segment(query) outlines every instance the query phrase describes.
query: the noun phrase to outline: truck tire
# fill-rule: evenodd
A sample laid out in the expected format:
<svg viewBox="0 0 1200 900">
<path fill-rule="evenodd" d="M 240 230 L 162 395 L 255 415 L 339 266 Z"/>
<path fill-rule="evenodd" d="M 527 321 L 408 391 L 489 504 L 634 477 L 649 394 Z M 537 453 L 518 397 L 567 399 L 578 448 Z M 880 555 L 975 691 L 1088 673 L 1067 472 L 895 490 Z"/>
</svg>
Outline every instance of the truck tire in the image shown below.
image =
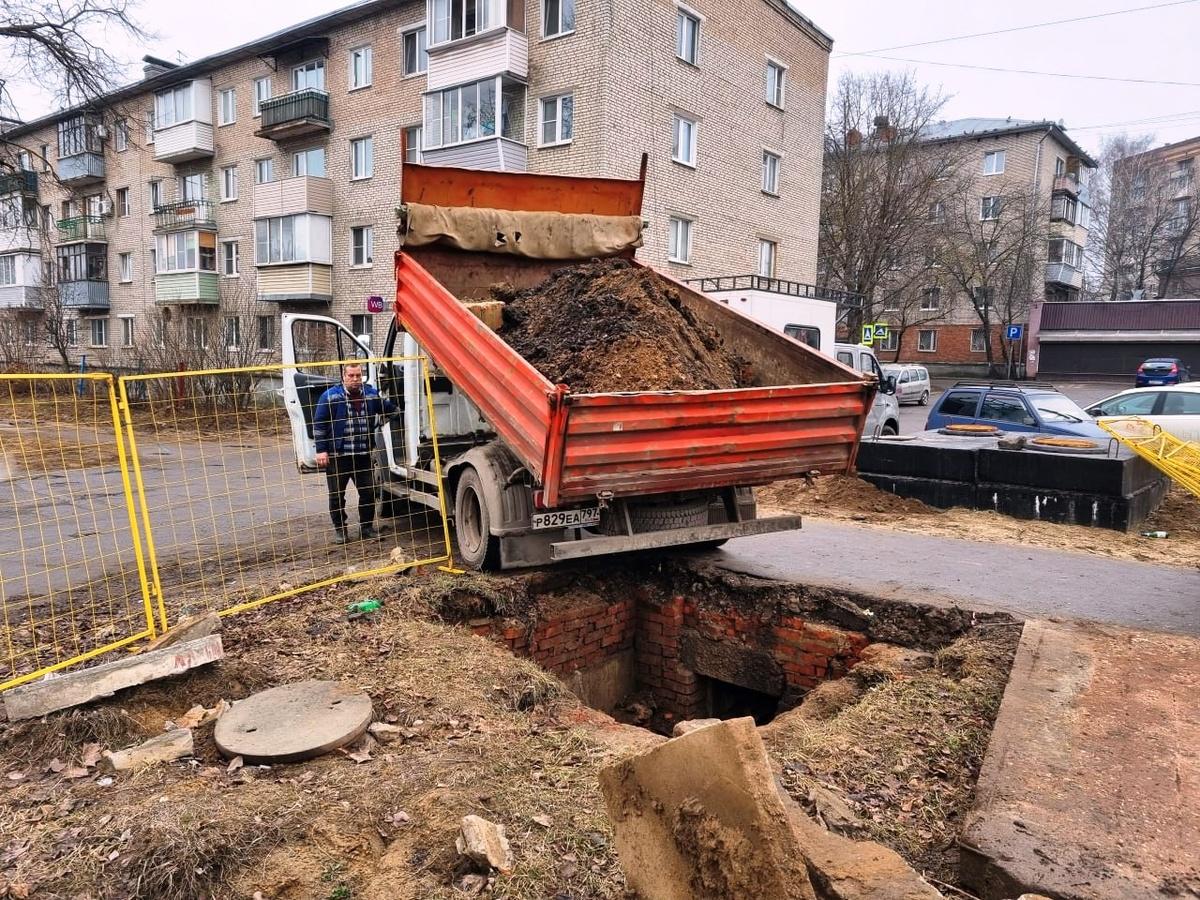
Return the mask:
<svg viewBox="0 0 1200 900">
<path fill-rule="evenodd" d="M 639 503 L 629 505 L 629 519 L 634 534 L 707 525 L 709 521 L 709 499 L 706 495 L 684 501 Z M 606 518 L 605 526 L 602 530 L 609 534 L 624 534 L 623 521 L 616 514 Z"/>
<path fill-rule="evenodd" d="M 459 478 L 455 494 L 455 533 L 459 559 L 468 566 L 477 570 L 493 570 L 499 568 L 499 539 L 491 534 L 489 510 L 485 492 L 479 474 L 474 467 L 466 467 Z"/>
</svg>

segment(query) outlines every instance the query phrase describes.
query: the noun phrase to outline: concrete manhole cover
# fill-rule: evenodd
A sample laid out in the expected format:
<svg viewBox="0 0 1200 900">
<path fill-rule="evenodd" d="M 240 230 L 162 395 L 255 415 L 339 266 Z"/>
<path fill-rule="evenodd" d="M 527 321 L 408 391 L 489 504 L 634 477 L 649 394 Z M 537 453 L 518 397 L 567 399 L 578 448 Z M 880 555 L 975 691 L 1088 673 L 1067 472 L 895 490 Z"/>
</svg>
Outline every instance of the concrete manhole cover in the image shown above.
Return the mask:
<svg viewBox="0 0 1200 900">
<path fill-rule="evenodd" d="M 253 695 L 237 703 L 217 721 L 214 737 L 219 750 L 228 757 L 241 756 L 245 762 L 270 764 L 310 759 L 353 742 L 365 732 L 372 719 L 372 702 L 366 694 L 336 682 L 306 681 L 273 688 Z"/>
</svg>

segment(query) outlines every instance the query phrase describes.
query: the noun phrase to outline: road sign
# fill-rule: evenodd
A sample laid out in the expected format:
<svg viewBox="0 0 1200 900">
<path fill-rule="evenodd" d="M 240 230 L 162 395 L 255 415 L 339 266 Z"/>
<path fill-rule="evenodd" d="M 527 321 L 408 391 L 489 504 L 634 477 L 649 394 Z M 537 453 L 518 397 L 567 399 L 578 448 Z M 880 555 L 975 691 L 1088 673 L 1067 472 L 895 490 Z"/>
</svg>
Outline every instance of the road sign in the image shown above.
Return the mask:
<svg viewBox="0 0 1200 900">
<path fill-rule="evenodd" d="M 889 336 L 889 324 L 877 322 L 873 326 L 873 336 L 875 340 L 886 341 Z"/>
<path fill-rule="evenodd" d="M 1010 341 L 1017 341 L 1021 340 L 1023 332 L 1023 326 L 1018 324 L 1019 325 L 1009 325 L 1006 329 L 1006 339 Z"/>
<path fill-rule="evenodd" d="M 367 298 L 367 310 L 371 313 L 382 313 L 384 310 L 384 301 L 382 296 L 374 295 Z"/>
<path fill-rule="evenodd" d="M 874 327 L 870 324 L 864 324 L 862 327 L 862 338 L 861 343 L 866 346 L 871 346 L 873 342 Z"/>
</svg>

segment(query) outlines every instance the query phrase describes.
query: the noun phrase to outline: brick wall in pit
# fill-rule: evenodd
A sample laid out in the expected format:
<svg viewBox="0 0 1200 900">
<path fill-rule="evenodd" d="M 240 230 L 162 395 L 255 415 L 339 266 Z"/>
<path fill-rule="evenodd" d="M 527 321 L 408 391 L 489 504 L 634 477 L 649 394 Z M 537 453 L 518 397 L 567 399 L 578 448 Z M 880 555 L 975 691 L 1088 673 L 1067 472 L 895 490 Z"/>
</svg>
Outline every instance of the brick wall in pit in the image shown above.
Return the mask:
<svg viewBox="0 0 1200 900">
<path fill-rule="evenodd" d="M 634 647 L 634 605 L 632 600 L 608 604 L 596 604 L 568 609 L 541 618 L 532 629 L 528 625 L 504 624 L 491 619 L 475 620 L 470 623 L 474 632 L 502 643 L 515 654 L 529 658 L 548 671 L 560 676 L 567 676 L 578 670 L 590 669 L 617 655 Z"/>
</svg>

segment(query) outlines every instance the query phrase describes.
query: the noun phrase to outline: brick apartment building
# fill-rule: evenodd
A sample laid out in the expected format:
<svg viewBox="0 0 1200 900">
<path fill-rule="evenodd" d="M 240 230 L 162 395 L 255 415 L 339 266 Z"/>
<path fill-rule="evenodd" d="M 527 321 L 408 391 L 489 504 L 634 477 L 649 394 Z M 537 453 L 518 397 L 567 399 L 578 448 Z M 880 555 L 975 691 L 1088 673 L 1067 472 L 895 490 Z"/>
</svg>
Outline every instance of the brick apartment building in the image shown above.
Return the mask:
<svg viewBox="0 0 1200 900">
<path fill-rule="evenodd" d="M 650 154 L 644 215 L 649 224 L 640 258 L 681 278 L 756 271 L 800 281 L 815 281 L 822 129 L 830 38 L 782 0 L 596 3 L 591 0 L 369 0 L 179 67 L 147 56 L 144 80 L 108 94 L 100 108 L 68 110 L 7 128 L 0 137 L 5 156 L 0 193 L 0 313 L 17 319 L 28 342 L 46 344 L 40 322 L 50 291 L 66 311 L 71 352 L 113 366 L 136 365 L 175 328 L 190 346 L 250 348 L 255 358 L 275 359 L 280 310 L 331 314 L 380 343 L 386 323 L 372 325 L 365 298 L 393 294 L 392 252 L 402 164 L 409 162 L 559 174 L 636 177 L 642 152 Z"/>
<path fill-rule="evenodd" d="M 1054 122 L 971 118 L 938 123 L 926 132 L 929 142 L 952 142 L 960 148 L 969 186 L 969 201 L 984 219 L 993 200 L 1011 190 L 1030 186 L 1045 199 L 1049 210 L 1048 241 L 1037 281 L 1030 285 L 1029 307 L 1037 300 L 1077 300 L 1083 284 L 1083 254 L 1090 222 L 1088 183 L 1097 163 L 1068 136 L 1062 126 Z M 933 320 L 906 331 L 901 344 L 894 331 L 878 350 L 881 360 L 924 364 L 943 371 L 982 371 L 986 361 L 983 327 L 968 295 L 942 282 L 925 291 L 921 307 Z M 991 339 L 996 361 L 1001 359 L 999 348 L 1005 339 L 1002 326 L 994 325 Z M 1019 319 L 1025 334 L 1028 312 Z M 1022 345 L 1019 360 L 1026 356 Z M 886 309 L 880 319 L 888 320 Z"/>
</svg>

